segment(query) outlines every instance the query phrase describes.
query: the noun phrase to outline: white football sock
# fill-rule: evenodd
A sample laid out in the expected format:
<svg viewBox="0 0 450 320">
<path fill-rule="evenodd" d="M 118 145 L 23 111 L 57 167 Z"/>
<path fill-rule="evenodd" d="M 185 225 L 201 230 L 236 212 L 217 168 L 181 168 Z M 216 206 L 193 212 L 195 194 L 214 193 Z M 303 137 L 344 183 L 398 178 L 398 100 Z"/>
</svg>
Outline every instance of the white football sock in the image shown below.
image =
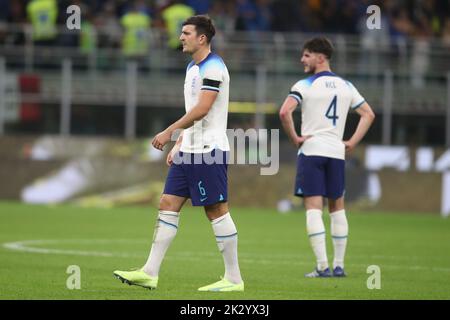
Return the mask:
<svg viewBox="0 0 450 320">
<path fill-rule="evenodd" d="M 317 263 L 317 269 L 321 271 L 325 270 L 328 266 L 328 261 L 326 252 L 325 233 L 325 229 L 324 224 L 322 218 L 322 211 L 318 209 L 311 209 L 306 211 L 306 216 L 307 220 L 306 223 L 307 231 L 312 248 L 316 257 Z"/>
<path fill-rule="evenodd" d="M 233 221 L 230 214 L 226 212 L 226 214 L 218 218 L 211 221 L 212 226 L 216 239 L 219 250 L 222 253 L 225 266 L 225 273 L 224 277 L 228 280 L 233 283 L 238 284 L 242 282 L 238 261 L 237 246 L 238 241 L 237 230 Z"/>
<path fill-rule="evenodd" d="M 165 211 L 160 210 L 159 213 L 155 228 L 151 250 L 147 261 L 143 268 L 144 272 L 153 277 L 158 277 L 160 267 L 163 259 L 167 250 L 175 236 L 177 232 L 179 219 L 179 212 Z"/>
<path fill-rule="evenodd" d="M 348 231 L 348 223 L 346 217 L 345 210 L 340 210 L 334 212 L 330 214 L 331 222 L 331 233 L 333 242 L 334 250 L 334 256 L 333 267 L 339 266 L 344 269 L 344 259 L 347 241 Z"/>
</svg>

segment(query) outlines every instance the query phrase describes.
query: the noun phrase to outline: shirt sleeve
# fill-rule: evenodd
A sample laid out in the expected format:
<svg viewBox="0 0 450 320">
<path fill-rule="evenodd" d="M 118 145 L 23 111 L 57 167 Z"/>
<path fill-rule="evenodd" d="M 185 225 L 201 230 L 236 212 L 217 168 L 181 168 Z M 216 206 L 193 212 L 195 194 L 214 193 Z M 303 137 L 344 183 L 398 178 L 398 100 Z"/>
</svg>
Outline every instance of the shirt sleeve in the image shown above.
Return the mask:
<svg viewBox="0 0 450 320">
<path fill-rule="evenodd" d="M 296 100 L 300 105 L 303 100 L 305 93 L 306 86 L 304 85 L 303 81 L 298 81 L 300 82 L 295 83 L 291 88 L 288 95 Z"/>
<path fill-rule="evenodd" d="M 220 84 L 222 83 L 223 79 L 223 70 L 217 65 L 214 65 L 210 66 L 206 66 L 205 70 L 202 76 L 202 83 L 201 90 L 209 90 L 219 92 L 220 90 Z"/>
<path fill-rule="evenodd" d="M 353 84 L 349 83 L 349 84 L 351 88 L 352 97 L 351 104 L 351 108 L 354 110 L 361 106 L 365 101 L 365 100 L 355 87 L 354 88 Z"/>
</svg>

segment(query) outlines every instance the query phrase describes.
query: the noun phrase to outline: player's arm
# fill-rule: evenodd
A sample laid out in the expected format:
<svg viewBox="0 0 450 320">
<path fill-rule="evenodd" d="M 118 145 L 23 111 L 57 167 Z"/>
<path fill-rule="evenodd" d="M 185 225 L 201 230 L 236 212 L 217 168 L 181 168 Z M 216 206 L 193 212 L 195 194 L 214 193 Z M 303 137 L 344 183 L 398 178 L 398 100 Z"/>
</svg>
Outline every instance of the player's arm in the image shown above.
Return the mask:
<svg viewBox="0 0 450 320">
<path fill-rule="evenodd" d="M 370 106 L 366 101 L 362 105 L 355 110 L 360 116 L 360 120 L 356 129 L 354 133 L 350 139 L 344 142 L 347 152 L 351 152 L 356 146 L 363 138 L 372 124 L 375 118 L 375 115 Z"/>
<path fill-rule="evenodd" d="M 294 98 L 289 95 L 285 100 L 280 110 L 279 114 L 282 125 L 291 142 L 297 147 L 300 147 L 301 145 L 308 137 L 304 137 L 298 136 L 297 132 L 296 132 L 292 114 L 298 105 L 299 102 Z"/>
<path fill-rule="evenodd" d="M 180 129 L 185 129 L 191 127 L 195 122 L 200 120 L 206 116 L 210 110 L 216 99 L 218 95 L 218 91 L 212 90 L 201 90 L 198 103 L 187 113 L 182 117 L 163 131 L 156 135 L 152 141 L 152 145 L 157 149 L 162 150 L 163 146 L 169 142 L 172 134 L 175 130 Z"/>
<path fill-rule="evenodd" d="M 218 95 L 218 91 L 208 90 L 201 90 L 199 98 L 199 102 L 187 113 L 181 118 L 173 124 L 166 129 L 172 132 L 178 129 L 185 129 L 191 127 L 197 121 L 201 120 L 207 115 L 215 101 Z"/>
</svg>

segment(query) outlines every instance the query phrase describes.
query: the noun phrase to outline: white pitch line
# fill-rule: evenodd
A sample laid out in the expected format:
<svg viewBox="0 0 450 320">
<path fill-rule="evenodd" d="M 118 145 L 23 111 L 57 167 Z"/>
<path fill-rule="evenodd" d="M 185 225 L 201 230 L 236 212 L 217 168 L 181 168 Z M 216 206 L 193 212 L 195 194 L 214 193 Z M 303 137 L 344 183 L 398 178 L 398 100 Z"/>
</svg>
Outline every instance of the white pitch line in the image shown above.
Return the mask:
<svg viewBox="0 0 450 320">
<path fill-rule="evenodd" d="M 63 249 L 59 249 L 37 248 L 31 246 L 50 244 L 73 243 L 79 244 L 80 243 L 97 243 L 126 242 L 133 242 L 135 241 L 112 240 L 99 239 L 97 240 L 75 239 L 71 240 L 30 240 L 14 242 L 4 243 L 3 246 L 4 248 L 16 251 L 35 253 L 46 254 L 74 255 L 83 256 L 113 257 L 138 257 L 138 254 L 116 253 L 95 251 L 73 250 Z"/>
<path fill-rule="evenodd" d="M 67 243 L 82 244 L 90 244 L 127 243 L 149 243 L 149 240 L 109 239 L 55 239 L 53 240 L 29 240 L 5 243 L 2 246 L 7 249 L 16 251 L 43 254 L 76 255 L 81 256 L 111 257 L 130 258 L 135 258 L 142 257 L 142 254 L 118 253 L 99 251 L 71 250 L 67 249 L 55 249 L 36 247 L 33 246 L 42 245 Z M 240 261 L 244 263 L 254 264 L 275 265 L 310 265 L 314 263 L 299 260 L 302 257 L 306 257 L 306 254 L 296 253 L 291 255 L 281 254 L 275 254 L 271 255 L 271 259 L 257 258 L 244 258 L 241 256 L 261 256 L 261 254 L 253 253 L 244 253 L 240 252 Z M 168 255 L 166 259 L 186 260 L 193 261 L 200 261 L 205 259 L 219 259 L 221 254 L 217 253 L 200 251 L 184 251 L 179 253 Z M 416 271 L 421 270 L 430 270 L 436 272 L 450 272 L 450 268 L 438 267 L 428 267 L 417 265 L 397 265 L 378 263 L 382 268 L 393 269 L 407 269 Z M 369 264 L 377 264 L 373 257 L 366 258 L 372 262 L 368 264 L 356 264 L 352 263 L 352 265 L 366 269 Z M 383 259 L 383 256 L 376 256 L 376 258 Z M 308 255 L 308 261 L 311 256 Z"/>
</svg>

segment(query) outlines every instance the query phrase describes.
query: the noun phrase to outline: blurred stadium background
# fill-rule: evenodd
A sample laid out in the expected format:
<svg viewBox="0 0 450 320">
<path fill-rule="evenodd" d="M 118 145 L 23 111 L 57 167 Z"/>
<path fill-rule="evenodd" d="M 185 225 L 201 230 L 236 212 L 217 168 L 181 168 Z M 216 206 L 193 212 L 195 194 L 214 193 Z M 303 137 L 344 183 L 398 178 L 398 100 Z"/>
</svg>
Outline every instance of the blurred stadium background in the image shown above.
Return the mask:
<svg viewBox="0 0 450 320">
<path fill-rule="evenodd" d="M 188 58 L 178 50 L 179 25 L 190 15 L 208 13 L 214 20 L 218 31 L 212 48 L 224 58 L 231 74 L 229 128 L 259 128 L 280 129 L 280 170 L 276 176 L 261 176 L 258 165 L 235 165 L 230 167 L 230 200 L 232 206 L 243 208 L 265 208 L 273 213 L 303 212 L 301 200 L 292 198 L 296 152 L 289 144 L 279 122 L 278 109 L 293 83 L 304 77 L 300 63 L 300 51 L 303 41 L 317 34 L 326 34 L 333 42 L 337 50 L 331 64 L 334 71 L 353 82 L 377 114 L 376 122 L 354 154 L 348 157 L 346 198 L 350 208 L 356 212 L 388 215 L 400 213 L 447 217 L 450 213 L 450 116 L 450 1 L 392 0 L 387 1 L 325 0 L 296 1 L 292 0 L 105 1 L 0 0 L 0 198 L 4 203 L 4 222 L 12 210 L 7 203 L 53 204 L 66 203 L 89 208 L 134 205 L 157 206 L 167 170 L 164 154 L 150 148 L 150 137 L 184 114 L 183 83 Z M 369 4 L 381 7 L 381 29 L 369 30 L 366 25 Z M 66 23 L 71 14 L 66 11 L 71 4 L 81 7 L 81 29 L 69 30 Z M 346 136 L 352 133 L 359 119 L 355 113 L 349 115 Z M 449 230 L 446 222 L 438 232 L 444 239 Z M 249 156 L 259 151 L 248 145 Z M 24 211 L 31 212 L 33 207 L 24 206 Z"/>
</svg>

